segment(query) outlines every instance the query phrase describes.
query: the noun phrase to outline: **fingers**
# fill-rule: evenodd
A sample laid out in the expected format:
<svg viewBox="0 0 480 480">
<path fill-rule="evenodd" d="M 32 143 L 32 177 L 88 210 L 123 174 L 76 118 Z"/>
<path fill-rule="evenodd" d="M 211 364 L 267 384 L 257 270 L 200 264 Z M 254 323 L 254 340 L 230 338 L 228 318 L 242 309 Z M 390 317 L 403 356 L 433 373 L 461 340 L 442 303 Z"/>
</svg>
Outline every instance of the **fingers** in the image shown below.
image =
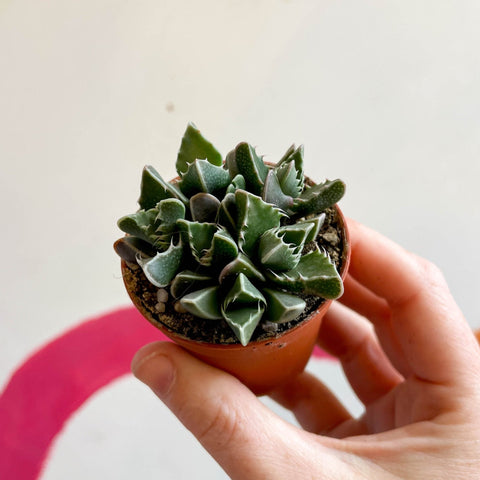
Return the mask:
<svg viewBox="0 0 480 480">
<path fill-rule="evenodd" d="M 308 432 L 325 435 L 346 421 L 351 419 L 351 415 L 325 385 L 308 372 L 303 372 L 293 380 L 270 392 L 269 396 L 278 403 L 292 412 L 295 416 L 301 426 Z"/>
<path fill-rule="evenodd" d="M 404 379 L 392 365 L 379 344 L 372 327 L 366 320 L 348 309 L 338 304 L 333 304 L 323 320 L 319 334 L 318 343 L 328 352 L 339 359 L 346 375 L 354 391 L 362 403 L 368 405 L 387 393 Z"/>
<path fill-rule="evenodd" d="M 442 275 L 433 265 L 414 256 L 381 235 L 353 221 L 349 221 L 349 229 L 351 238 L 352 254 L 349 272 L 358 282 L 374 294 L 387 302 L 392 312 L 391 317 L 392 331 L 400 346 L 403 354 L 414 374 L 424 380 L 436 383 L 457 383 L 463 380 L 467 382 L 472 369 L 478 369 L 480 365 L 478 349 L 470 329 L 450 294 Z"/>
<path fill-rule="evenodd" d="M 413 373 L 411 368 L 403 352 L 402 347 L 393 331 L 392 324 L 392 312 L 387 302 L 383 299 L 377 296 L 354 279 L 351 275 L 347 275 L 344 281 L 345 288 L 344 293 L 340 299 L 340 303 L 370 320 L 374 327 L 376 334 L 381 346 L 391 362 L 398 372 L 405 378 L 409 376 Z"/>
<path fill-rule="evenodd" d="M 282 465 L 280 461 L 290 448 L 287 442 L 294 442 L 297 436 L 296 429 L 276 416 L 255 397 L 248 389 L 232 376 L 205 364 L 194 358 L 178 346 L 170 343 L 157 342 L 142 348 L 136 355 L 132 363 L 132 370 L 139 379 L 150 387 L 153 391 L 194 435 L 232 478 L 266 478 Z M 270 464 L 274 456 L 276 460 L 273 470 Z M 278 472 L 277 478 L 281 478 L 281 472 Z"/>
</svg>

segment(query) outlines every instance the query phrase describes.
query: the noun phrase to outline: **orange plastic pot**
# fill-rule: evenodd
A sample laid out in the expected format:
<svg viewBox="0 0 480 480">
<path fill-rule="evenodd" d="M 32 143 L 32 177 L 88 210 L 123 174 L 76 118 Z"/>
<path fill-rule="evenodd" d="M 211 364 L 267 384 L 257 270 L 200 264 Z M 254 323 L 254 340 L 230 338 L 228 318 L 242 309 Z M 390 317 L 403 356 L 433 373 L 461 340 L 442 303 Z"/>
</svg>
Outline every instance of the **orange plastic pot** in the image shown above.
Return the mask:
<svg viewBox="0 0 480 480">
<path fill-rule="evenodd" d="M 125 283 L 132 302 L 147 320 L 162 331 L 166 336 L 198 358 L 207 363 L 228 372 L 236 377 L 258 395 L 264 395 L 277 386 L 288 381 L 303 371 L 312 353 L 319 331 L 322 319 L 331 304 L 330 300 L 324 301 L 316 311 L 311 313 L 309 317 L 296 326 L 274 338 L 270 338 L 264 341 L 254 341 L 245 346 L 238 344 L 214 344 L 192 340 L 178 334 L 172 331 L 156 320 L 145 310 L 140 301 L 129 289 L 127 283 Z M 344 245 L 340 275 L 344 278 L 347 272 L 350 258 L 350 250 L 349 237 L 345 219 L 338 207 L 336 207 Z M 127 266 L 122 260 L 122 273 Z"/>
</svg>

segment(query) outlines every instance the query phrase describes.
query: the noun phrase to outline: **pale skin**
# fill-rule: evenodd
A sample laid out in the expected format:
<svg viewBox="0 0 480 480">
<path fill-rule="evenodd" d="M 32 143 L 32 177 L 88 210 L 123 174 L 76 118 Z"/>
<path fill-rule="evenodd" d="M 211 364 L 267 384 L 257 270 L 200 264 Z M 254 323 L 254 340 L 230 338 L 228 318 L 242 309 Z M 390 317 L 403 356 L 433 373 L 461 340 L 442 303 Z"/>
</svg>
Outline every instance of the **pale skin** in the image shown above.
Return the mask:
<svg viewBox="0 0 480 480">
<path fill-rule="evenodd" d="M 350 384 L 365 407 L 364 415 L 353 419 L 334 394 L 318 379 L 306 372 L 270 394 L 273 399 L 293 412 L 302 428 L 290 424 L 277 416 L 235 378 L 195 359 L 175 344 L 159 342 L 145 346 L 136 355 L 132 363 L 133 373 L 150 388 L 195 436 L 232 479 L 336 479 L 480 479 L 480 348 L 470 328 L 452 297 L 441 273 L 434 265 L 406 251 L 386 238 L 358 223 L 349 220 L 352 249 L 352 259 L 341 304 L 334 304 L 323 321 L 318 340 L 319 345 L 340 360 Z"/>
</svg>

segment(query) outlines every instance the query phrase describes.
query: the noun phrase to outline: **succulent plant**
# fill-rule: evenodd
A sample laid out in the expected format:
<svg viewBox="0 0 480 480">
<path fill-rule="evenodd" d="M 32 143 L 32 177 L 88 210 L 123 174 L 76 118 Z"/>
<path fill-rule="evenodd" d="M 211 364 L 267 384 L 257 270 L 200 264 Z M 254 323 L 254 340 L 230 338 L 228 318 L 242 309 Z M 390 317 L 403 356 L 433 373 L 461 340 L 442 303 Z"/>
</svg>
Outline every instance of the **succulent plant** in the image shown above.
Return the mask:
<svg viewBox="0 0 480 480">
<path fill-rule="evenodd" d="M 297 318 L 305 308 L 305 294 L 332 300 L 343 293 L 342 280 L 327 252 L 317 245 L 316 240 L 325 218 L 324 211 L 340 200 L 346 188 L 341 179 L 314 185 L 306 181 L 303 170 L 303 147 L 291 146 L 276 165 L 266 164 L 250 144 L 242 142 L 224 158 L 193 124 L 189 124 L 183 137 L 176 163 L 178 178 L 167 183 L 151 165 L 143 169 L 138 212 L 120 218 L 117 225 L 127 235 L 115 243 L 115 250 L 125 260 L 139 265 L 149 282 L 160 289 L 167 289 L 183 309 L 194 316 L 213 321 L 225 321 L 243 345 L 248 343 L 260 322 L 285 323 Z"/>
</svg>

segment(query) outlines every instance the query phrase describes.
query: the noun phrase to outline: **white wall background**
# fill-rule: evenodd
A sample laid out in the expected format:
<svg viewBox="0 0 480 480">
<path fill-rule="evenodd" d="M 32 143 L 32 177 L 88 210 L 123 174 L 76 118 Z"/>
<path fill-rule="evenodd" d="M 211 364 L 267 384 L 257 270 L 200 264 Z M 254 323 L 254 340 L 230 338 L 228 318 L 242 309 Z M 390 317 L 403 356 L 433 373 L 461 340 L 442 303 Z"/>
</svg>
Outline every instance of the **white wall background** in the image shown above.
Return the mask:
<svg viewBox="0 0 480 480">
<path fill-rule="evenodd" d="M 86 0 L 82 2 L 51 0 L 0 0 L 0 199 L 3 211 L 0 322 L 0 386 L 28 353 L 86 317 L 128 303 L 111 243 L 119 236 L 116 218 L 135 209 L 142 165 L 152 163 L 168 178 L 174 176 L 174 160 L 186 123 L 192 119 L 224 154 L 244 139 L 275 161 L 292 142 L 305 144 L 307 169 L 313 179 L 340 177 L 347 182 L 348 192 L 341 204 L 346 214 L 372 226 L 412 250 L 436 262 L 442 268 L 459 303 L 472 326 L 480 328 L 478 238 L 480 231 L 480 87 L 480 3 L 476 0 L 426 0 L 420 1 L 368 0 L 157 0 Z M 71 422 L 57 442 L 43 480 L 97 478 L 225 478 L 224 474 L 146 389 L 128 377 L 93 397 Z M 360 408 L 345 386 L 336 366 L 316 361 L 310 367 L 345 395 L 349 406 L 356 411 Z M 196 461 L 187 463 L 173 446 L 183 443 Z"/>
</svg>

